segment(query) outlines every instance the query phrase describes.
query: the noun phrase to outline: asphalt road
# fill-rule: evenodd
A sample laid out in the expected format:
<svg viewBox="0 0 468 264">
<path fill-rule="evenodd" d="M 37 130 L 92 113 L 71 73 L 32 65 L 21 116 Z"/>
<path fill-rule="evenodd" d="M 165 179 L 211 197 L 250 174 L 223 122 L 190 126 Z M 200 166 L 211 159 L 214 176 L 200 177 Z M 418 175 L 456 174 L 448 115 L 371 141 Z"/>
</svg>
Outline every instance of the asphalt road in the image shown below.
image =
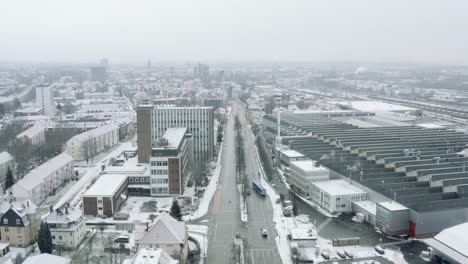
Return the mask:
<svg viewBox="0 0 468 264">
<path fill-rule="evenodd" d="M 218 184 L 218 188 L 211 203 L 210 208 L 209 224 L 210 228 L 208 239 L 209 239 L 208 252 L 206 258 L 206 263 L 234 263 L 234 247 L 233 243 L 236 232 L 240 234 L 245 244 L 245 259 L 246 263 L 255 264 L 270 264 L 281 263 L 274 239 L 276 232 L 272 221 L 273 215 L 273 210 L 268 197 L 261 197 L 254 192 L 247 198 L 248 214 L 248 222 L 244 223 L 240 221 L 240 195 L 237 190 L 235 153 L 234 149 L 235 145 L 234 116 L 238 114 L 244 129 L 245 152 L 246 158 L 246 173 L 253 178 L 258 174 L 259 169 L 255 159 L 253 148 L 254 144 L 251 140 L 243 108 L 238 104 L 234 103 L 232 117 L 228 118 L 225 130 L 224 140 L 223 167 Z M 269 234 L 267 238 L 261 237 L 260 228 L 266 228 Z"/>
</svg>

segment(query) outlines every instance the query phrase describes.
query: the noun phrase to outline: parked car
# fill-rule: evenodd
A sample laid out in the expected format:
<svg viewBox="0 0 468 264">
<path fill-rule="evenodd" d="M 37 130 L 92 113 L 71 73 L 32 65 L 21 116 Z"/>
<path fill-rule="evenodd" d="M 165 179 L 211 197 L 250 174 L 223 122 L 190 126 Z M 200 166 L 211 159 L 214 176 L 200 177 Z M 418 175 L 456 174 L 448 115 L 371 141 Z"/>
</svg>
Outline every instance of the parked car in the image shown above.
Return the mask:
<svg viewBox="0 0 468 264">
<path fill-rule="evenodd" d="M 321 255 L 325 260 L 329 260 L 330 259 L 330 255 L 328 251 L 323 251 L 322 250 Z"/>
<path fill-rule="evenodd" d="M 337 253 L 338 256 L 344 259 L 346 259 L 347 256 L 346 255 L 344 251 L 340 250 L 338 250 Z"/>
<path fill-rule="evenodd" d="M 380 246 L 376 246 L 375 249 L 377 253 L 378 251 L 378 253 L 383 255 L 384 253 L 385 255 L 385 250 Z"/>
<path fill-rule="evenodd" d="M 263 237 L 267 237 L 268 235 L 268 233 L 266 229 L 265 228 L 261 228 L 261 234 Z"/>
<path fill-rule="evenodd" d="M 354 257 L 354 255 L 350 250 L 346 250 L 344 251 L 347 257 L 352 258 Z"/>
</svg>

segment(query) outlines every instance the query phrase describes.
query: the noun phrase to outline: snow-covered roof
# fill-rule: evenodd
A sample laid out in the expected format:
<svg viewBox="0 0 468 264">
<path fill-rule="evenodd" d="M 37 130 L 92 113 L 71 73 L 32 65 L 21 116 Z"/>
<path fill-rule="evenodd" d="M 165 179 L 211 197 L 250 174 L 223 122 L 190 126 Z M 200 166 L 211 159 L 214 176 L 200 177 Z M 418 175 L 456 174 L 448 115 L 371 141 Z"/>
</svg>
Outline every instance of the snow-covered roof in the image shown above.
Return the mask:
<svg viewBox="0 0 468 264">
<path fill-rule="evenodd" d="M 31 127 L 19 134 L 18 134 L 16 138 L 20 138 L 25 137 L 31 138 L 39 134 L 40 133 L 45 131 L 45 127 L 44 126 L 39 124 L 36 124 Z"/>
<path fill-rule="evenodd" d="M 65 152 L 56 156 L 50 160 L 44 163 L 38 167 L 32 170 L 20 180 L 16 184 L 20 186 L 25 190 L 29 191 L 33 189 L 42 183 L 46 177 L 53 173 L 67 164 L 73 162 L 73 158 Z"/>
<path fill-rule="evenodd" d="M 82 211 L 76 209 L 72 207 L 67 207 L 69 208 L 62 207 L 64 208 L 59 208 L 55 210 L 48 215 L 45 220 L 48 224 L 65 224 L 73 222 L 78 222 L 83 215 Z"/>
<path fill-rule="evenodd" d="M 290 158 L 295 158 L 306 157 L 301 153 L 300 152 L 293 150 L 289 149 L 287 150 L 283 150 L 282 149 L 281 154 L 286 156 Z"/>
<path fill-rule="evenodd" d="M 28 257 L 23 263 L 24 264 L 45 264 L 43 263 L 52 264 L 70 264 L 71 260 L 68 258 L 58 256 L 46 253 L 42 254 Z"/>
<path fill-rule="evenodd" d="M 37 207 L 31 200 L 27 199 L 26 200 L 20 201 L 10 201 L 12 202 L 7 201 L 3 201 L 0 205 L 0 214 L 4 214 L 6 212 L 10 209 L 12 209 L 21 217 L 22 217 L 29 214 L 33 214 L 37 211 Z"/>
<path fill-rule="evenodd" d="M 353 203 L 359 207 L 365 210 L 375 216 L 376 214 L 376 203 L 368 200 L 363 200 L 365 201 L 354 201 Z"/>
<path fill-rule="evenodd" d="M 90 130 L 87 131 L 74 136 L 69 140 L 76 140 L 81 142 L 93 138 L 103 135 L 112 131 L 120 129 L 119 128 L 119 126 L 111 123 L 94 129 Z"/>
<path fill-rule="evenodd" d="M 382 202 L 378 203 L 378 204 L 387 209 L 391 211 L 395 211 L 408 210 L 408 208 L 402 205 L 401 204 L 394 201 L 389 201 L 385 202 Z"/>
<path fill-rule="evenodd" d="M 132 260 L 127 263 L 132 264 L 174 264 L 178 263 L 178 261 L 171 258 L 169 254 L 162 249 L 158 248 L 143 248 L 138 251 L 136 256 Z"/>
<path fill-rule="evenodd" d="M 118 166 L 107 166 L 104 172 L 104 173 L 109 174 L 125 174 L 129 176 L 140 176 L 149 175 L 149 164 L 139 163 L 138 164 L 138 159 L 137 157 L 133 157 L 128 159 L 124 161 L 124 163 Z"/>
<path fill-rule="evenodd" d="M 85 196 L 110 196 L 114 195 L 114 193 L 118 191 L 118 190 L 125 182 L 127 178 L 127 175 L 121 174 L 105 174 L 101 176 L 100 176 L 96 182 L 88 189 L 84 195 Z"/>
<path fill-rule="evenodd" d="M 331 180 L 329 181 L 325 181 L 315 182 L 311 183 L 316 186 L 323 191 L 333 196 L 348 195 L 365 194 L 366 192 L 344 180 Z"/>
<path fill-rule="evenodd" d="M 315 162 L 311 160 L 301 160 L 299 161 L 292 161 L 290 162 L 290 166 L 294 166 L 305 172 L 316 171 L 328 171 L 328 169 L 322 166 L 317 167 Z"/>
<path fill-rule="evenodd" d="M 163 213 L 156 218 L 154 223 L 143 237 L 138 243 L 145 244 L 184 244 L 186 240 L 187 236 L 187 232 L 185 222 L 180 222 L 175 219 L 166 213 Z"/>
<path fill-rule="evenodd" d="M 173 148 L 177 149 L 184 138 L 187 131 L 187 128 L 183 127 L 175 127 L 173 128 L 167 128 L 166 132 L 164 133 L 163 138 L 164 138 L 168 140 L 168 144 L 167 148 Z"/>
<path fill-rule="evenodd" d="M 346 102 L 338 102 L 339 105 L 350 107 L 353 109 L 361 111 L 413 111 L 417 109 L 413 108 L 399 105 L 386 103 L 377 101 L 348 101 Z"/>
<path fill-rule="evenodd" d="M 12 155 L 6 151 L 4 151 L 0 153 L 0 164 L 3 164 L 9 162 L 15 158 Z"/>
<path fill-rule="evenodd" d="M 468 234 L 468 222 L 467 222 L 443 230 L 437 235 L 433 238 L 424 240 L 425 243 L 448 256 L 453 259 L 459 263 L 468 263 L 468 237 L 465 235 Z"/>
</svg>

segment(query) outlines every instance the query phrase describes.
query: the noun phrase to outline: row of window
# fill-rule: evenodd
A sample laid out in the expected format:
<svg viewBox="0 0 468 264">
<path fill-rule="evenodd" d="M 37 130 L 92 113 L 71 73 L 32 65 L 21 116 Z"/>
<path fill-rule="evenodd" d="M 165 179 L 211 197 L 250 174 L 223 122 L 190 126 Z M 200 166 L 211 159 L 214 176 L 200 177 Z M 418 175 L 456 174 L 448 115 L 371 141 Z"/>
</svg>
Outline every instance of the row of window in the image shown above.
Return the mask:
<svg viewBox="0 0 468 264">
<path fill-rule="evenodd" d="M 167 194 L 168 192 L 168 188 L 166 187 L 155 187 L 157 188 L 152 188 L 151 190 L 152 194 Z"/>
<path fill-rule="evenodd" d="M 151 182 L 153 184 L 166 184 L 168 183 L 168 179 L 152 179 Z"/>
<path fill-rule="evenodd" d="M 7 218 L 4 218 L 3 220 L 3 224 L 8 225 L 8 221 L 9 222 Z M 21 219 L 16 219 L 16 225 L 20 225 L 21 223 Z"/>
<path fill-rule="evenodd" d="M 22 228 L 18 227 L 17 229 L 17 233 L 21 233 Z M 4 230 L 5 232 L 9 232 L 9 227 L 5 227 Z"/>
<path fill-rule="evenodd" d="M 151 166 L 167 166 L 168 164 L 168 162 L 166 161 L 151 161 Z"/>
<path fill-rule="evenodd" d="M 138 183 L 138 182 L 145 183 L 145 182 L 149 183 L 150 181 L 150 179 L 148 178 L 141 178 L 141 179 L 137 177 L 138 178 L 129 178 L 129 182 L 133 182 Z"/>
<path fill-rule="evenodd" d="M 168 170 L 151 170 L 151 174 L 154 175 L 166 175 L 168 174 Z"/>
</svg>

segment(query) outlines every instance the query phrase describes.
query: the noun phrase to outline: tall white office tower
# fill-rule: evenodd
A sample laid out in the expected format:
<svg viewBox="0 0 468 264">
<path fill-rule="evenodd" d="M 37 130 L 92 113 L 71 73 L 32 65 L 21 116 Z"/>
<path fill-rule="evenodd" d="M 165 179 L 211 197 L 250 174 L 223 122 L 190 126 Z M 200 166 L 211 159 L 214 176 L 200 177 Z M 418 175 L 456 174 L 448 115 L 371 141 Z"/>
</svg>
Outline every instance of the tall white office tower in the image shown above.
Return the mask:
<svg viewBox="0 0 468 264">
<path fill-rule="evenodd" d="M 43 108 L 44 114 L 44 115 L 52 117 L 55 116 L 55 110 L 56 110 L 54 101 L 53 100 L 53 93 L 52 86 L 49 84 L 40 84 L 36 86 L 36 103 L 39 107 Z"/>
</svg>

